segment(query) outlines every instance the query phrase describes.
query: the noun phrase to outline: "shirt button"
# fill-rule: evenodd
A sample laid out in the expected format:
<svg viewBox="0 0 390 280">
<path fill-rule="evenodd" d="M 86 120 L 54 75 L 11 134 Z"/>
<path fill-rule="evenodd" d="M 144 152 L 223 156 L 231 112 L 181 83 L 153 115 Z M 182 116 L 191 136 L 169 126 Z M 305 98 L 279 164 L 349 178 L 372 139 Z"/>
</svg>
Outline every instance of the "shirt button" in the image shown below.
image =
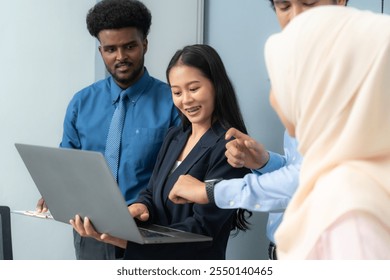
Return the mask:
<svg viewBox="0 0 390 280">
<path fill-rule="evenodd" d="M 260 204 L 256 204 L 255 207 L 255 209 L 257 209 L 261 208 L 261 205 Z"/>
<path fill-rule="evenodd" d="M 231 200 L 230 202 L 229 200 L 229 205 L 232 206 L 234 206 L 235 202 Z"/>
<path fill-rule="evenodd" d="M 139 129 L 136 129 L 135 133 L 138 134 L 139 134 Z"/>
</svg>

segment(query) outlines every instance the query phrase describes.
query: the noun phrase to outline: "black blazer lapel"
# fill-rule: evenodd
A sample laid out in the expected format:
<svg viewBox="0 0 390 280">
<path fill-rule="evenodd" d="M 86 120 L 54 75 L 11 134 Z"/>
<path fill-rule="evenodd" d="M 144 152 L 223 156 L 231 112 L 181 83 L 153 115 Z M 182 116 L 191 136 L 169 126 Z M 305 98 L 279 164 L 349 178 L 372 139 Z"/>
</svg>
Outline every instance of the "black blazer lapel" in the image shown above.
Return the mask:
<svg viewBox="0 0 390 280">
<path fill-rule="evenodd" d="M 206 132 L 184 160 L 177 169 L 175 174 L 171 174 L 173 175 L 177 181 L 178 176 L 189 173 L 189 170 L 201 160 L 205 153 L 209 151 L 221 137 L 224 137 L 225 131 L 219 124 L 216 124 Z M 172 143 L 169 149 L 175 148 L 175 145 L 179 145 L 176 148 L 179 150 L 172 162 L 173 163 L 177 158 L 179 154 L 183 148 L 188 138 L 188 134 L 186 134 L 185 140 L 181 137 L 177 139 L 180 140 L 176 143 Z M 163 193 L 165 203 L 168 199 L 168 195 L 173 185 L 167 186 Z M 168 177 L 168 173 L 163 173 L 166 174 Z"/>
<path fill-rule="evenodd" d="M 169 144 L 165 152 L 163 160 L 161 161 L 160 168 L 158 175 L 159 179 L 156 185 L 159 186 L 163 186 L 167 177 L 168 177 L 174 164 L 179 156 L 185 145 L 187 141 L 190 130 L 188 130 L 183 133 L 181 133 L 175 136 L 171 139 Z"/>
</svg>

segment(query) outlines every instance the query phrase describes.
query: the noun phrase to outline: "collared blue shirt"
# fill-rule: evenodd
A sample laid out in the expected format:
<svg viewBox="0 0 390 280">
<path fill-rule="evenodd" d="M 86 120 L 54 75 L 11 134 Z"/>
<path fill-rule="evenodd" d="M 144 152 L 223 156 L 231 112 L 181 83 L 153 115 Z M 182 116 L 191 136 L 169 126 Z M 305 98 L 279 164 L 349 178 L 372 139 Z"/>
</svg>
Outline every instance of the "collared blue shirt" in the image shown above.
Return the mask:
<svg viewBox="0 0 390 280">
<path fill-rule="evenodd" d="M 143 76 L 133 85 L 125 90 L 128 97 L 126 104 L 126 115 L 123 129 L 118 174 L 118 185 L 128 205 L 136 199 L 140 190 L 146 187 L 153 170 L 157 155 L 167 132 L 169 127 L 178 125 L 180 121 L 177 111 L 173 103 L 171 91 L 168 85 L 150 76 L 145 68 Z M 108 132 L 112 116 L 119 100 L 119 96 L 122 90 L 110 76 L 91 85 L 76 93 L 70 102 L 65 115 L 63 137 L 60 146 L 70 148 L 97 151 L 104 154 Z"/>
<path fill-rule="evenodd" d="M 297 149 L 298 145 L 297 141 L 284 132 L 284 148 L 285 156 L 275 153 L 269 151 L 270 157 L 268 162 L 263 168 L 256 170 L 252 170 L 252 174 L 247 174 L 244 178 L 227 180 L 222 181 L 216 184 L 214 191 L 216 204 L 221 208 L 240 208 L 262 212 L 269 212 L 269 216 L 267 226 L 267 237 L 274 243 L 274 234 L 282 220 L 284 212 L 299 183 L 299 174 L 302 158 Z"/>
</svg>

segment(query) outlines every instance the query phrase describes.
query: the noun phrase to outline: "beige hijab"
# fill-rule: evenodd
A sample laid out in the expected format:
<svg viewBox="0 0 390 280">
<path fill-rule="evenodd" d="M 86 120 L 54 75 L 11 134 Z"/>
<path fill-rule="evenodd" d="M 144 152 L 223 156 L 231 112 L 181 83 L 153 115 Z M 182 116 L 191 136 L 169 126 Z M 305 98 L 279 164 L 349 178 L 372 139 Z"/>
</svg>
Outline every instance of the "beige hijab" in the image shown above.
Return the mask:
<svg viewBox="0 0 390 280">
<path fill-rule="evenodd" d="M 296 18 L 280 33 L 270 37 L 265 46 L 265 58 L 273 90 L 277 101 L 287 119 L 294 125 L 300 152 L 304 158 L 301 169 L 300 184 L 285 214 L 284 220 L 276 233 L 279 257 L 283 259 L 305 259 L 308 255 L 323 231 L 344 214 L 350 211 L 363 211 L 370 214 L 390 228 L 390 17 L 340 6 L 324 6 L 309 10 Z"/>
</svg>

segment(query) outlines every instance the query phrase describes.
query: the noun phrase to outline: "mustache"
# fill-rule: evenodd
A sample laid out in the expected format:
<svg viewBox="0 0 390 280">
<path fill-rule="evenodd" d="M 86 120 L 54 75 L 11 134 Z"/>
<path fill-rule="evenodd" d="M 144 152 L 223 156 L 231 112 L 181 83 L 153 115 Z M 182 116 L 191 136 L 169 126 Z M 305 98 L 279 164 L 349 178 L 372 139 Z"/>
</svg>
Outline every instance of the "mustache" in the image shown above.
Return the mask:
<svg viewBox="0 0 390 280">
<path fill-rule="evenodd" d="M 124 66 L 131 67 L 132 64 L 129 62 L 122 62 L 115 64 L 115 68 L 118 68 Z"/>
</svg>

